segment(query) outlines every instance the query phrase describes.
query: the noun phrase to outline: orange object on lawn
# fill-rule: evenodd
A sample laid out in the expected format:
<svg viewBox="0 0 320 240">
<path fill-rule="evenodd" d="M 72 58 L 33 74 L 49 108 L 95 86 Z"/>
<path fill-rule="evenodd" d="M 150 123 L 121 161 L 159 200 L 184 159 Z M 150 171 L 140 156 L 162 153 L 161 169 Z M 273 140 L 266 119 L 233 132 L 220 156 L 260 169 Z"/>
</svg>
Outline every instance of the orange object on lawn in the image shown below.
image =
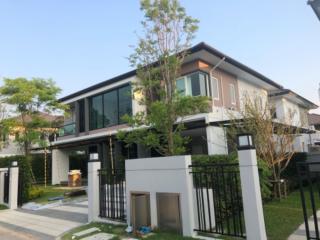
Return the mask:
<svg viewBox="0 0 320 240">
<path fill-rule="evenodd" d="M 71 187 L 80 187 L 81 185 L 81 171 L 79 170 L 71 170 L 70 172 L 69 170 L 68 177 L 68 186 Z"/>
</svg>

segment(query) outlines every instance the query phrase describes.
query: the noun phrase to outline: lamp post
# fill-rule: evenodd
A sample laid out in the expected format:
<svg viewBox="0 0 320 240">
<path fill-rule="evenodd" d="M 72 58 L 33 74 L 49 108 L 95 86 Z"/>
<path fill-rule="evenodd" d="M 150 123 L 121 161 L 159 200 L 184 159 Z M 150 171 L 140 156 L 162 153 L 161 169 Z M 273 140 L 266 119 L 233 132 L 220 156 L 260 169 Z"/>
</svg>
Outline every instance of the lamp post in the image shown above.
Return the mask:
<svg viewBox="0 0 320 240">
<path fill-rule="evenodd" d="M 253 136 L 250 134 L 238 134 L 237 137 L 237 143 L 239 163 L 240 170 L 241 186 L 243 202 L 244 214 L 245 219 L 246 235 L 247 240 L 257 240 L 255 239 L 263 240 L 267 240 L 266 234 L 262 203 L 257 163 L 256 152 L 254 144 Z"/>
<path fill-rule="evenodd" d="M 320 21 L 320 0 L 309 0 L 308 3 L 312 8 Z"/>
</svg>

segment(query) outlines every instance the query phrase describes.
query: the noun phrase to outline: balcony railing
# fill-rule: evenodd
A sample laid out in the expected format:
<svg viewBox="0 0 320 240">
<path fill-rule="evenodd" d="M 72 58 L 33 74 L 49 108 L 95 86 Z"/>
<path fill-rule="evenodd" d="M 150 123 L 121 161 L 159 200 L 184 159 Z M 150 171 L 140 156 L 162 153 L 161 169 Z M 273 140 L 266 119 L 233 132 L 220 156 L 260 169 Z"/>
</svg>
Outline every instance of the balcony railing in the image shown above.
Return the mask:
<svg viewBox="0 0 320 240">
<path fill-rule="evenodd" d="M 75 134 L 76 126 L 74 122 L 66 124 L 65 125 L 59 128 L 59 137 L 67 136 L 69 135 L 73 135 Z"/>
</svg>

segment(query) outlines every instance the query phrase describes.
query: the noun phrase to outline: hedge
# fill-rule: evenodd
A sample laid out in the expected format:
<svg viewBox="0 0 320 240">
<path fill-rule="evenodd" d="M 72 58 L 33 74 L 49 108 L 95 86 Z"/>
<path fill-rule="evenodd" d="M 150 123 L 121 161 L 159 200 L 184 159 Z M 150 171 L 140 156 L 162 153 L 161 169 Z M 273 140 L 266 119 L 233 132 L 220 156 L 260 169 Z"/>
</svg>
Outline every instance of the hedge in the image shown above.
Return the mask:
<svg viewBox="0 0 320 240">
<path fill-rule="evenodd" d="M 3 168 L 11 166 L 11 162 L 16 161 L 18 162 L 19 170 L 19 175 L 21 183 L 22 190 L 21 195 L 22 199 L 22 203 L 28 202 L 29 198 L 29 193 L 32 187 L 32 182 L 29 164 L 25 156 L 9 156 L 11 157 L 6 157 L 0 158 L 0 168 Z"/>
<path fill-rule="evenodd" d="M 285 170 L 283 171 L 282 176 L 284 178 L 288 180 L 289 186 L 288 186 L 290 191 L 292 191 L 298 188 L 299 186 L 299 180 L 297 174 L 296 164 L 299 162 L 305 162 L 307 159 L 307 153 L 305 152 L 298 152 L 293 155 L 293 156 Z"/>
</svg>

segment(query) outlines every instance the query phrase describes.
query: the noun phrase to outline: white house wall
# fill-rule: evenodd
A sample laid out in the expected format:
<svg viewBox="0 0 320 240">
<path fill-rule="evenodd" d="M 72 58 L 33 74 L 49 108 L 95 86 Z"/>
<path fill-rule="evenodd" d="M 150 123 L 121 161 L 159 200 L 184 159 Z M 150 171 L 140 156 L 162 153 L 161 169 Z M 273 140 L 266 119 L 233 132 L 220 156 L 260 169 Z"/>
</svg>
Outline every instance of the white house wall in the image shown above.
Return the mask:
<svg viewBox="0 0 320 240">
<path fill-rule="evenodd" d="M 306 115 L 307 114 L 307 110 L 292 102 L 284 98 L 277 98 L 272 100 L 271 99 L 271 104 L 273 104 L 276 109 L 277 119 L 281 122 L 294 126 L 305 127 L 307 127 L 307 122 L 305 122 L 305 120 L 307 116 L 303 116 L 302 114 Z"/>
<path fill-rule="evenodd" d="M 239 96 L 240 100 L 240 107 L 241 111 L 243 111 L 245 106 L 244 105 L 245 103 L 248 99 L 253 102 L 260 98 L 261 96 L 262 103 L 262 107 L 265 107 L 268 100 L 268 95 L 267 91 L 262 88 L 249 83 L 244 80 L 238 79 Z"/>
</svg>

